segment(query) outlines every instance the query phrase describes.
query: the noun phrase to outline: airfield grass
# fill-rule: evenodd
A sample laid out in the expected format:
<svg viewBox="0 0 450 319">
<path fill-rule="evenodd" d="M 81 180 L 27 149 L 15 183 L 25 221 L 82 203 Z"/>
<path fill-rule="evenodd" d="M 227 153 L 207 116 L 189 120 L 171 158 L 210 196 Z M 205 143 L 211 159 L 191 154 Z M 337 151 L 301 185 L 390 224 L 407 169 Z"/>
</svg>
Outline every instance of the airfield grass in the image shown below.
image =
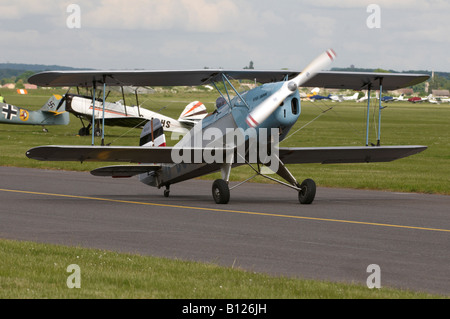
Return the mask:
<svg viewBox="0 0 450 319">
<path fill-rule="evenodd" d="M 299 181 L 308 178 L 314 179 L 319 187 L 337 187 L 437 194 L 450 194 L 450 104 L 433 105 L 428 103 L 416 104 L 405 102 L 394 102 L 382 111 L 381 138 L 381 145 L 424 145 L 429 147 L 422 153 L 403 159 L 387 163 L 351 164 L 341 164 L 323 165 L 319 164 L 287 165 Z M 281 143 L 281 146 L 299 146 L 303 147 L 326 146 L 364 146 L 366 139 L 366 104 L 352 102 L 342 103 L 302 102 L 302 114 L 290 133 L 300 130 Z M 45 134 L 39 126 L 24 126 L 0 124 L 0 165 L 52 169 L 87 171 L 114 163 L 42 162 L 28 159 L 24 152 L 33 147 L 43 145 L 92 145 L 92 136 L 76 136 L 81 126 L 81 121 L 72 115 L 69 126 L 48 126 L 49 132 Z M 180 91 L 176 92 L 163 92 L 140 96 L 140 102 L 143 106 L 155 111 L 164 108 L 161 113 L 177 119 L 186 104 L 194 100 L 201 100 L 211 112 L 214 108 L 215 92 L 199 91 Z M 33 95 L 21 96 L 10 90 L 0 90 L 8 103 L 35 110 L 39 109 L 54 92 L 64 94 L 62 90 L 53 91 L 41 90 L 31 91 Z M 106 127 L 105 143 L 115 146 L 124 145 L 138 146 L 140 129 L 113 127 Z M 232 170 L 231 181 L 241 181 L 253 175 L 253 171 L 247 165 Z M 376 144 L 376 136 L 378 121 L 378 114 L 372 106 L 370 113 L 370 142 Z M 213 180 L 220 177 L 220 172 L 200 178 Z M 122 98 L 118 93 L 111 93 L 109 100 L 114 101 Z M 171 135 L 167 133 L 168 145 L 174 145 L 178 140 L 171 140 Z M 265 178 L 258 177 L 252 181 L 261 182 L 269 182 Z M 126 96 L 126 102 L 131 105 L 134 96 Z M 95 144 L 100 145 L 101 139 L 96 137 Z"/>
<path fill-rule="evenodd" d="M 442 296 L 383 287 L 379 289 L 370 289 L 362 285 L 271 276 L 238 269 L 221 267 L 213 263 L 202 263 L 120 253 L 102 250 L 60 246 L 37 243 L 0 240 L 0 255 L 2 259 L 0 266 L 0 299 L 112 299 L 236 299 L 336 299 L 426 299 L 447 298 Z M 69 289 L 67 285 L 68 278 L 74 271 L 67 272 L 67 267 L 74 264 L 80 267 L 80 288 Z"/>
<path fill-rule="evenodd" d="M 198 263 L 78 248 L 0 240 L 0 298 L 353 298 L 436 298 L 430 295 L 389 289 L 371 290 L 364 286 L 276 277 L 223 267 L 213 264 Z M 382 145 L 426 145 L 429 149 L 420 154 L 389 163 L 322 165 L 290 165 L 289 168 L 298 179 L 313 178 L 320 187 L 339 187 L 439 194 L 450 194 L 450 105 L 413 104 L 402 102 L 395 102 L 382 111 Z M 283 142 L 280 146 L 365 146 L 366 105 L 353 102 L 339 103 L 302 102 L 302 115 L 291 132 L 307 126 Z M 91 145 L 91 136 L 80 137 L 76 135 L 82 125 L 72 114 L 69 126 L 48 126 L 49 132 L 45 134 L 39 126 L 24 126 L 0 124 L 0 166 L 7 166 L 66 170 L 87 171 L 113 163 L 42 162 L 28 159 L 24 154 L 28 149 L 42 145 Z M 139 97 L 143 106 L 155 111 L 165 107 L 161 112 L 176 119 L 188 102 L 201 100 L 211 112 L 214 108 L 216 94 L 205 91 L 194 92 L 180 90 L 176 92 L 163 92 Z M 33 110 L 39 110 L 53 93 L 64 94 L 62 90 L 40 90 L 30 91 L 28 96 L 20 96 L 9 90 L 0 90 L 8 103 Z M 106 127 L 105 143 L 113 145 L 138 145 L 140 129 Z M 68 289 L 66 285 L 67 274 L 66 269 L 69 264 L 78 264 L 82 271 L 82 289 Z M 232 171 L 231 181 L 243 181 L 254 173 L 247 167 L 240 167 Z M 371 136 L 369 141 L 376 143 L 377 112 L 370 111 Z M 109 100 L 113 101 L 121 99 L 119 94 L 112 93 Z M 213 174 L 201 178 L 212 179 L 219 178 L 219 174 Z M 269 182 L 261 178 L 255 178 L 255 182 Z M 175 145 L 168 134 L 168 145 Z M 95 138 L 95 144 L 100 146 L 100 138 Z M 309 122 L 320 115 L 318 121 Z M 132 100 L 132 96 L 127 96 L 127 102 Z M 149 187 L 149 193 L 156 191 Z"/>
</svg>

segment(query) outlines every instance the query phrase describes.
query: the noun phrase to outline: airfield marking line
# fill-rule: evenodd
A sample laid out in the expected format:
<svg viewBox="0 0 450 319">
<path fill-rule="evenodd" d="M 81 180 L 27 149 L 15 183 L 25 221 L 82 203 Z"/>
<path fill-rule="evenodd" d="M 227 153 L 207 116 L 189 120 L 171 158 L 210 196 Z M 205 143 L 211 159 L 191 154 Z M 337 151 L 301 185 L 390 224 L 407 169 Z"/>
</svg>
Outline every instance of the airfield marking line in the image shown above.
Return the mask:
<svg viewBox="0 0 450 319">
<path fill-rule="evenodd" d="M 19 193 L 37 195 L 83 199 L 111 202 L 142 205 L 177 208 L 184 209 L 197 210 L 210 211 L 223 212 L 243 214 L 285 218 L 333 222 L 376 226 L 409 229 L 420 230 L 444 232 L 450 232 L 450 229 L 426 228 L 427 227 L 410 226 L 390 224 L 345 220 L 311 217 L 288 215 L 256 212 L 233 210 L 211 208 L 187 206 L 168 204 L 151 203 L 112 199 L 92 197 L 76 195 L 57 194 L 49 193 L 4 189 L 0 189 L 0 191 L 5 192 Z"/>
</svg>

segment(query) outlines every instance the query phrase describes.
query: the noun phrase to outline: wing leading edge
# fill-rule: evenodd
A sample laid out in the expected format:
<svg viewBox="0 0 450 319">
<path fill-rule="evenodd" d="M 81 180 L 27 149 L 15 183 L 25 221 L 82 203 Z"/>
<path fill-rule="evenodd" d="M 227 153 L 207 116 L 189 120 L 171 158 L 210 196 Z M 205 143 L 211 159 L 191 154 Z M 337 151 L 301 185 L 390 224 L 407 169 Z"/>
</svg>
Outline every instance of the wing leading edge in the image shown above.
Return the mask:
<svg viewBox="0 0 450 319">
<path fill-rule="evenodd" d="M 317 163 L 326 164 L 349 163 L 388 162 L 406 157 L 419 153 L 427 149 L 427 146 L 382 146 L 378 147 L 327 147 L 305 148 L 279 148 L 279 157 L 284 164 L 298 164 Z"/>
<path fill-rule="evenodd" d="M 30 77 L 27 82 L 40 86 L 47 87 L 80 86 L 89 88 L 94 84 L 104 83 L 109 86 L 198 86 L 222 80 L 222 74 L 232 79 L 241 80 L 246 79 L 264 83 L 283 81 L 286 77 L 290 79 L 298 75 L 301 71 L 287 70 L 237 70 L 215 69 L 203 69 L 201 70 L 154 70 L 116 71 L 51 71 L 39 73 Z M 427 80 L 430 75 L 423 74 L 393 73 L 352 72 L 322 71 L 305 83 L 303 87 L 316 87 L 361 90 L 369 87 L 376 90 L 380 89 L 380 78 L 384 90 L 392 90 L 412 86 Z"/>
</svg>

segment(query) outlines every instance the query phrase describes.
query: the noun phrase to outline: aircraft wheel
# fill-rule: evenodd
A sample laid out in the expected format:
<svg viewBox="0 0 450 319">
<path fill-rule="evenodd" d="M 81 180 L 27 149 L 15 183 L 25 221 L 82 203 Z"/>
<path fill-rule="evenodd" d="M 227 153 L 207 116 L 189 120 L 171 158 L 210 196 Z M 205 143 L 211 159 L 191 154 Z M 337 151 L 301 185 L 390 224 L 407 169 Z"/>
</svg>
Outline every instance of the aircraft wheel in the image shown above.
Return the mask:
<svg viewBox="0 0 450 319">
<path fill-rule="evenodd" d="M 84 127 L 80 129 L 78 135 L 82 136 L 86 136 L 89 135 L 89 129 Z"/>
<path fill-rule="evenodd" d="M 219 180 L 214 181 L 212 188 L 212 194 L 214 199 L 217 204 L 226 204 L 229 202 L 230 196 L 230 191 L 227 182 L 221 179 L 217 179 Z"/>
<path fill-rule="evenodd" d="M 301 189 L 298 194 L 299 202 L 302 204 L 311 204 L 313 201 L 315 197 L 316 191 L 316 185 L 314 181 L 310 179 L 305 179 L 300 186 Z"/>
<path fill-rule="evenodd" d="M 166 190 L 168 189 L 164 190 L 164 197 L 168 198 L 170 194 L 170 190 Z"/>
</svg>

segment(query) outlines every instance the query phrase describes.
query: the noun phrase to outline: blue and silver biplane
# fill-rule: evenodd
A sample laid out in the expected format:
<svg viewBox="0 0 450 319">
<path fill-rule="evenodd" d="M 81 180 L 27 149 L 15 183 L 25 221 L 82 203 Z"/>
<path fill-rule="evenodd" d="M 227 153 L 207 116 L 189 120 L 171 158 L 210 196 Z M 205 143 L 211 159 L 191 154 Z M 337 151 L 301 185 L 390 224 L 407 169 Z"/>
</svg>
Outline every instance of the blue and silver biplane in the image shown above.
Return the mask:
<svg viewBox="0 0 450 319">
<path fill-rule="evenodd" d="M 211 84 L 217 88 L 217 82 L 224 82 L 225 92 L 218 90 L 221 102 L 216 110 L 197 124 L 173 147 L 156 147 L 164 143 L 160 139 L 162 132 L 159 121 L 150 121 L 142 130 L 140 147 L 84 146 L 42 146 L 31 149 L 26 153 L 29 158 L 46 161 L 125 162 L 133 164 L 103 167 L 90 172 L 96 176 L 129 177 L 138 175 L 141 182 L 159 188 L 165 187 L 164 195 L 168 198 L 171 185 L 200 176 L 220 171 L 222 178 L 213 182 L 212 195 L 217 204 L 227 204 L 230 199 L 230 190 L 242 183 L 230 188 L 228 183 L 233 166 L 248 165 L 255 172 L 255 176 L 261 175 L 297 191 L 300 204 L 309 204 L 313 202 L 316 192 L 316 183 L 309 178 L 300 183 L 287 168 L 285 164 L 320 163 L 353 163 L 386 162 L 416 154 L 425 150 L 427 146 L 379 146 L 369 146 L 368 138 L 365 146 L 357 147 L 279 147 L 278 143 L 285 138 L 302 113 L 298 87 L 315 87 L 362 90 L 374 90 L 392 90 L 414 85 L 428 79 L 429 75 L 321 71 L 335 59 L 334 51 L 328 50 L 311 62 L 302 72 L 282 70 L 278 71 L 207 69 L 178 71 L 90 71 L 46 72 L 32 76 L 28 82 L 44 86 L 118 85 L 151 86 L 195 86 Z M 229 79 L 251 79 L 263 84 L 241 94 L 233 86 Z M 263 166 L 268 167 L 285 181 L 273 178 L 263 170 Z"/>
</svg>

